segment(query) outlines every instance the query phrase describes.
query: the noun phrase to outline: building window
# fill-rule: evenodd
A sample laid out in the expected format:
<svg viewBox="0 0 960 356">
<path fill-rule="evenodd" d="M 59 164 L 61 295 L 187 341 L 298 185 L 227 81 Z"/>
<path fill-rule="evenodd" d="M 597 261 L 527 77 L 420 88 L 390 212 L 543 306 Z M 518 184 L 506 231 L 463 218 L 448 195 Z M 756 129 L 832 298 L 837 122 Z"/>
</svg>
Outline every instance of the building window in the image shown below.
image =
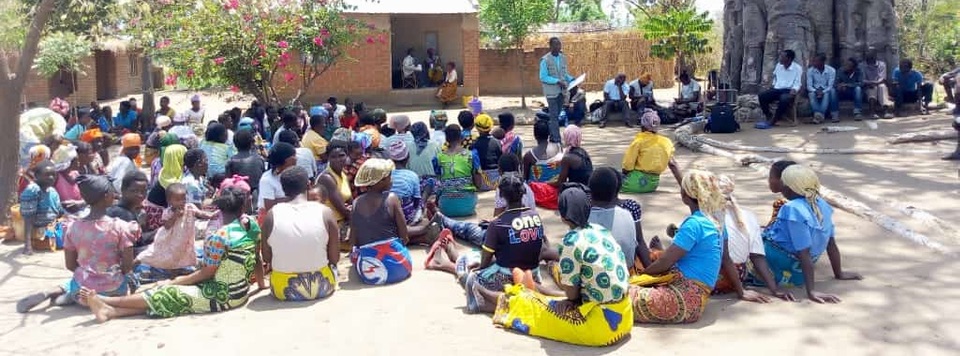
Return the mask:
<svg viewBox="0 0 960 356">
<path fill-rule="evenodd" d="M 140 65 L 139 61 L 141 61 L 137 55 L 130 54 L 132 55 L 128 55 L 129 69 L 130 69 L 129 76 L 134 77 L 140 76 L 140 71 L 139 67 Z"/>
</svg>

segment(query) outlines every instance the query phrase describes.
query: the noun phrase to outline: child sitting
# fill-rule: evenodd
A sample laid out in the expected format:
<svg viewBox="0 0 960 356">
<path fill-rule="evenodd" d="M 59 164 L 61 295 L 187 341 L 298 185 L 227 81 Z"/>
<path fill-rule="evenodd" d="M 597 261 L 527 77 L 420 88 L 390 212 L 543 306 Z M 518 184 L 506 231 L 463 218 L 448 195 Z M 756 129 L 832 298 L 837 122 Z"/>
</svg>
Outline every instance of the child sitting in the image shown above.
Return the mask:
<svg viewBox="0 0 960 356">
<path fill-rule="evenodd" d="M 104 295 L 117 296 L 129 294 L 128 285 L 125 275 L 131 270 L 133 262 L 133 241 L 139 238 L 140 232 L 139 225 L 134 222 L 127 222 L 106 215 L 106 209 L 112 205 L 116 195 L 108 177 L 85 175 L 77 179 L 82 198 L 90 206 L 90 213 L 84 218 L 73 222 L 66 231 L 64 247 L 66 267 L 74 273 L 72 279 L 62 285 L 48 291 L 37 293 L 20 300 L 17 304 L 17 311 L 21 313 L 27 312 L 47 299 L 61 306 L 74 302 L 81 287 L 93 289 Z"/>
<path fill-rule="evenodd" d="M 139 223 L 139 217 L 143 209 L 143 202 L 146 198 L 147 193 L 148 181 L 146 174 L 140 171 L 136 171 L 123 177 L 122 184 L 121 195 L 118 203 L 108 208 L 106 211 L 107 216 L 129 222 Z M 144 248 L 153 242 L 153 238 L 155 231 L 143 232 L 139 240 L 134 242 L 136 248 Z"/>
<path fill-rule="evenodd" d="M 478 166 L 481 178 L 480 186 L 477 188 L 481 191 L 488 191 L 496 189 L 496 185 L 500 177 L 499 172 L 498 161 L 502 155 L 502 151 L 500 142 L 491 136 L 490 132 L 493 127 L 493 120 L 489 115 L 483 114 L 479 114 L 475 121 L 475 126 L 479 134 L 471 150 L 475 157 L 475 161 Z"/>
<path fill-rule="evenodd" d="M 498 114 L 499 126 L 498 128 L 503 132 L 502 136 L 493 135 L 501 142 L 501 150 L 504 155 L 509 154 L 515 155 L 519 158 L 522 158 L 523 150 L 522 138 L 514 132 L 515 124 L 515 118 L 513 114 L 508 112 Z"/>
<path fill-rule="evenodd" d="M 461 141 L 461 146 L 467 149 L 472 149 L 475 142 L 478 136 L 474 134 L 473 129 L 475 125 L 475 115 L 469 111 L 465 110 L 458 113 L 458 122 L 462 130 L 461 135 L 462 143 Z"/>
<path fill-rule="evenodd" d="M 24 254 L 32 254 L 33 248 L 33 240 L 43 240 L 47 227 L 64 214 L 58 193 L 53 187 L 56 181 L 57 174 L 54 164 L 49 161 L 42 161 L 33 168 L 33 180 L 20 195 L 20 213 L 24 221 Z"/>
<path fill-rule="evenodd" d="M 169 206 L 164 210 L 162 218 L 163 226 L 155 233 L 155 241 L 136 257 L 134 275 L 138 285 L 153 283 L 192 273 L 197 263 L 197 257 L 194 247 L 194 241 L 197 235 L 196 226 L 196 219 L 208 220 L 214 217 L 214 213 L 202 211 L 194 205 L 187 203 L 187 189 L 183 184 L 173 183 L 166 188 L 166 198 Z"/>
<path fill-rule="evenodd" d="M 366 188 L 366 192 L 354 201 L 351 217 L 350 241 L 355 243 L 351 259 L 362 282 L 366 284 L 385 284 L 401 282 L 411 276 L 412 262 L 408 249 L 403 245 L 409 241 L 405 220 L 399 198 L 390 191 L 392 184 L 391 174 L 395 167 L 392 161 L 380 159 L 369 159 L 361 166 L 356 179 L 356 186 Z"/>
</svg>

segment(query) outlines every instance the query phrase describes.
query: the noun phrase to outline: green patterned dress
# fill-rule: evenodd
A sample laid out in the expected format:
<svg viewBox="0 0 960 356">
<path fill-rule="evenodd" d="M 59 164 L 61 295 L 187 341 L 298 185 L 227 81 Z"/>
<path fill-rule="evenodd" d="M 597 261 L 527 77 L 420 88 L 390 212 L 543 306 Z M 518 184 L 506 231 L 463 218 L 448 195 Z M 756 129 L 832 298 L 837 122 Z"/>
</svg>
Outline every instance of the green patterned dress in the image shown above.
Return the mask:
<svg viewBox="0 0 960 356">
<path fill-rule="evenodd" d="M 154 288 L 144 292 L 144 297 L 148 305 L 148 315 L 156 317 L 171 317 L 189 314 L 217 312 L 228 310 L 244 305 L 248 298 L 248 291 L 256 263 L 256 248 L 259 242 L 261 230 L 253 219 L 249 219 L 249 228 L 245 229 L 237 219 L 206 238 L 200 266 L 218 266 L 217 270 L 213 278 L 194 285 L 170 285 Z"/>
</svg>

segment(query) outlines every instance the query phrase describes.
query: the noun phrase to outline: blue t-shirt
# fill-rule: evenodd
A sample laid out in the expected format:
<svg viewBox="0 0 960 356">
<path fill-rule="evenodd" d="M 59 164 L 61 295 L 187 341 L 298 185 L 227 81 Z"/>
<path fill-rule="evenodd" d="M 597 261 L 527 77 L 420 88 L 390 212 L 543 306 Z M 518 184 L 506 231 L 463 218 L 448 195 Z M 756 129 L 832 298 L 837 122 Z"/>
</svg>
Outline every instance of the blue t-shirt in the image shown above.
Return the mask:
<svg viewBox="0 0 960 356">
<path fill-rule="evenodd" d="M 896 68 L 893 73 L 893 77 L 905 91 L 912 92 L 918 91 L 924 80 L 923 75 L 919 72 L 915 70 L 911 70 L 909 73 L 905 73 L 901 74 L 900 68 Z"/>
<path fill-rule="evenodd" d="M 137 118 L 137 111 L 129 110 L 126 115 L 122 115 L 119 111 L 114 119 L 114 123 L 115 127 L 119 127 L 127 129 L 133 129 L 133 126 Z"/>
<path fill-rule="evenodd" d="M 51 223 L 64 213 L 59 196 L 56 190 L 52 186 L 43 191 L 36 183 L 30 183 L 20 196 L 20 214 L 25 219 L 30 218 L 34 218 L 34 227 L 45 227 Z"/>
<path fill-rule="evenodd" d="M 815 259 L 824 252 L 829 241 L 834 234 L 834 226 L 832 220 L 833 208 L 821 198 L 817 198 L 817 204 L 822 216 L 822 221 L 818 221 L 806 198 L 796 198 L 786 203 L 779 211 L 776 219 L 770 227 L 772 239 L 777 245 L 793 253 L 809 248 L 811 257 Z"/>
<path fill-rule="evenodd" d="M 686 251 L 685 255 L 677 261 L 676 265 L 684 277 L 702 282 L 712 289 L 718 278 L 722 257 L 722 246 L 721 234 L 713 222 L 698 210 L 684 220 L 674 238 L 673 244 Z"/>
</svg>

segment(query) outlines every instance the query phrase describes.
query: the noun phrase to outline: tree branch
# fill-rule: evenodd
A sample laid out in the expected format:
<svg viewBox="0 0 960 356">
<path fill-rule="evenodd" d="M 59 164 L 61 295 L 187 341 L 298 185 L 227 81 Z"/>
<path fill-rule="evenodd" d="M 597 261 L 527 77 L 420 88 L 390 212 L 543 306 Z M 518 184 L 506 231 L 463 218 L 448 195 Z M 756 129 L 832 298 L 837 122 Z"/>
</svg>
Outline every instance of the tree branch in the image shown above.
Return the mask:
<svg viewBox="0 0 960 356">
<path fill-rule="evenodd" d="M 37 53 L 40 40 L 43 31 L 54 10 L 55 0 L 42 0 L 37 6 L 34 11 L 34 16 L 28 28 L 23 47 L 21 50 L 15 78 L 11 82 L 13 88 L 15 93 L 21 93 L 33 61 Z"/>
</svg>

